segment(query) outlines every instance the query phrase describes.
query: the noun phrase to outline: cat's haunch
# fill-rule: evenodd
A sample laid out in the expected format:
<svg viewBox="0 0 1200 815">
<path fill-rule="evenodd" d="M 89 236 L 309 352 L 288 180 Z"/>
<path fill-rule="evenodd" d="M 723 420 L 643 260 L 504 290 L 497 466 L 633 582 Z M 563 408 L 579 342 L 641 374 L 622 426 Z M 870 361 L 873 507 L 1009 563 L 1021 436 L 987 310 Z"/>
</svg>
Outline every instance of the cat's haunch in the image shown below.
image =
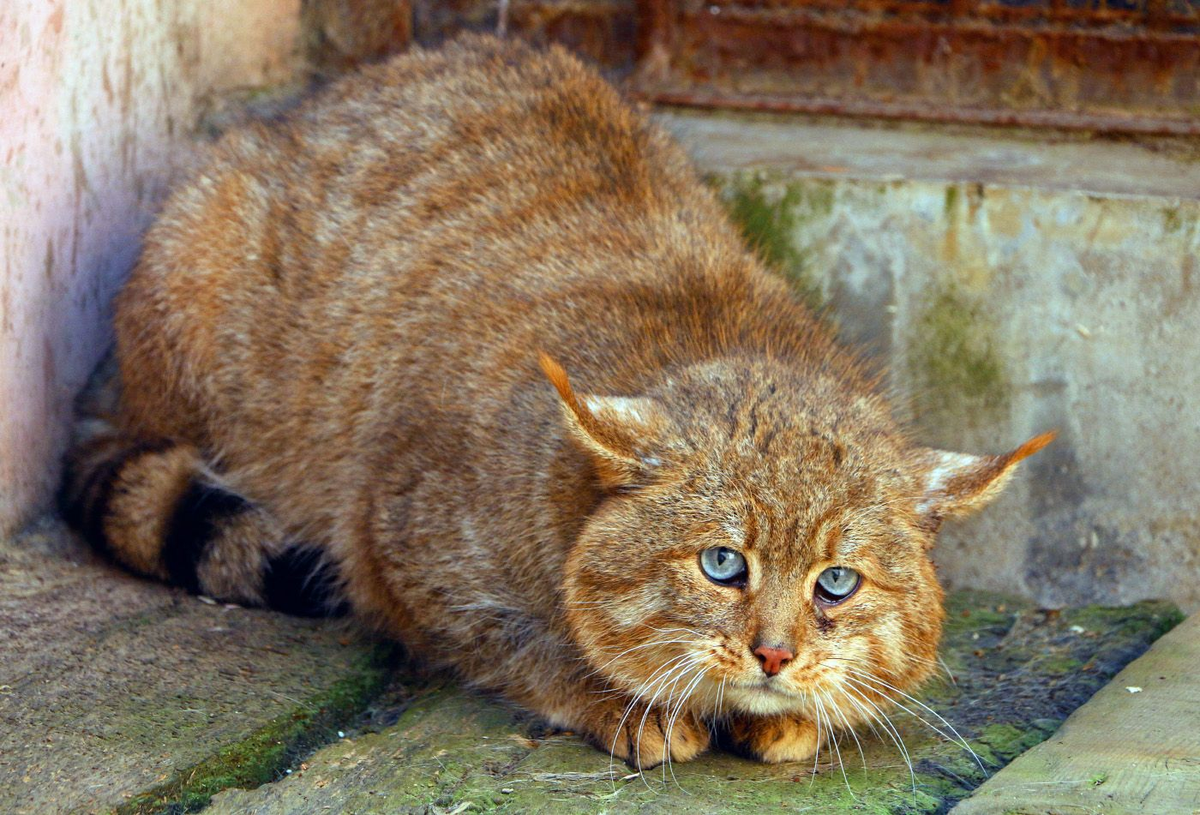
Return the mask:
<svg viewBox="0 0 1200 815">
<path fill-rule="evenodd" d="M 694 757 L 718 730 L 736 749 L 771 762 L 809 759 L 835 732 L 876 718 L 935 669 L 943 598 L 927 553 L 943 518 L 977 508 L 999 490 L 1020 460 L 1050 440 L 1043 436 L 1004 456 L 975 456 L 920 448 L 899 428 L 875 381 L 747 247 L 676 144 L 568 53 L 475 36 L 435 52 L 416 50 L 342 79 L 275 121 L 230 132 L 169 199 L 118 302 L 116 315 L 122 396 L 116 415 L 83 425 L 63 491 L 67 515 L 96 547 L 134 571 L 222 599 L 314 614 L 348 610 L 469 683 L 493 690 L 639 767 Z"/>
</svg>

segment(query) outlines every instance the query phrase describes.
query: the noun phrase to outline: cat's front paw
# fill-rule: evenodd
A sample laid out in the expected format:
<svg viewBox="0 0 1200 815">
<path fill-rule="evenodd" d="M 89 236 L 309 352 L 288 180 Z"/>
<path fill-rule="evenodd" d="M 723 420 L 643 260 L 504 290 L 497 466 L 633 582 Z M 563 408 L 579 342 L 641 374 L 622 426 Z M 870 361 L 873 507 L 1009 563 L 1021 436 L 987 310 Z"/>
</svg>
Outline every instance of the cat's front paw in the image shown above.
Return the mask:
<svg viewBox="0 0 1200 815">
<path fill-rule="evenodd" d="M 636 703 L 626 716 L 624 707 L 615 718 L 611 712 L 600 721 L 594 731 L 594 740 L 598 746 L 637 769 L 643 770 L 652 768 L 667 761 L 668 757 L 673 764 L 693 759 L 709 747 L 710 735 L 707 725 L 686 711 L 672 717 L 664 708 L 649 708 Z"/>
<path fill-rule="evenodd" d="M 780 763 L 811 760 L 821 744 L 821 734 L 816 725 L 810 721 L 788 717 L 748 717 L 738 716 L 730 719 L 726 726 L 729 737 L 735 748 L 744 753 L 766 763 Z"/>
</svg>

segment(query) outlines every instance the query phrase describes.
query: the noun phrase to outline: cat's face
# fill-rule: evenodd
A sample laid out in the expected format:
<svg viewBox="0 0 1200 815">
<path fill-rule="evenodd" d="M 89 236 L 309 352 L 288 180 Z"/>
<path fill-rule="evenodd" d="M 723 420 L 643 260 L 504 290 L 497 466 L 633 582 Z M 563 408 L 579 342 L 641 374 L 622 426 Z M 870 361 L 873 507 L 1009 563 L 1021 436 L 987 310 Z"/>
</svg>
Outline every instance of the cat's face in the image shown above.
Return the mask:
<svg viewBox="0 0 1200 815">
<path fill-rule="evenodd" d="M 566 397 L 569 422 L 585 412 L 576 432 L 613 490 L 583 531 L 569 559 L 565 583 L 568 618 L 592 668 L 614 685 L 654 704 L 685 703 L 689 709 L 712 714 L 734 710 L 761 715 L 787 712 L 831 716 L 833 727 L 872 718 L 872 706 L 917 684 L 934 670 L 942 620 L 942 592 L 927 554 L 940 518 L 987 498 L 1020 457 L 971 457 L 914 448 L 897 432 L 879 400 L 845 392 L 834 383 L 789 383 L 776 372 L 752 368 L 736 371 L 698 370 L 659 393 L 640 398 Z"/>
</svg>

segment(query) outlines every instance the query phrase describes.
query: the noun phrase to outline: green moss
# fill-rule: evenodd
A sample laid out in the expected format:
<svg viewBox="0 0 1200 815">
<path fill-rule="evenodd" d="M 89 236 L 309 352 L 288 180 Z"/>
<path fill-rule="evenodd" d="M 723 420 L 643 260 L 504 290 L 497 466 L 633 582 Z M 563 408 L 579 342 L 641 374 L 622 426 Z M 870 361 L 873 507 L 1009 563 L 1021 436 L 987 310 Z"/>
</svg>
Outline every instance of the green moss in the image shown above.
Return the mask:
<svg viewBox="0 0 1200 815">
<path fill-rule="evenodd" d="M 982 301 L 967 295 L 952 284 L 929 296 L 915 323 L 915 333 L 910 359 L 915 380 L 921 387 L 921 407 L 930 413 L 964 402 L 973 407 L 982 406 L 993 409 L 1001 409 L 1007 406 L 1009 398 L 1008 378 L 1001 354 L 993 339 L 994 325 Z"/>
<path fill-rule="evenodd" d="M 1002 766 L 1032 747 L 1042 742 L 1052 733 L 1054 728 L 1047 729 L 1025 722 L 1018 724 L 996 724 L 984 728 L 976 742 L 976 749 L 979 753 L 981 745 L 986 749 L 994 766 Z"/>
<path fill-rule="evenodd" d="M 337 729 L 366 707 L 367 703 L 383 689 L 390 674 L 395 652 L 392 647 L 381 645 L 369 652 L 347 677 L 288 713 L 273 720 L 240 742 L 229 746 L 197 765 L 179 770 L 166 782 L 139 795 L 115 810 L 116 815 L 140 815 L 196 811 L 204 807 L 217 792 L 234 787 L 250 788 L 277 780 L 296 757 L 332 738 Z"/>
<path fill-rule="evenodd" d="M 1064 674 L 1079 669 L 1083 664 L 1080 660 L 1064 655 L 1051 655 L 1037 661 L 1037 668 L 1051 674 Z"/>
<path fill-rule="evenodd" d="M 827 219 L 832 212 L 834 203 L 834 190 L 831 182 L 820 180 L 788 181 L 771 181 L 761 175 L 736 177 L 722 188 L 721 182 L 714 179 L 734 221 L 751 247 L 767 265 L 777 270 L 789 280 L 815 310 L 824 306 L 820 283 L 820 271 L 815 268 L 814 251 L 810 245 L 803 244 L 802 227 L 811 221 Z"/>
<path fill-rule="evenodd" d="M 944 206 L 944 213 L 947 218 L 951 218 L 956 210 L 959 193 L 958 187 L 954 185 L 950 185 L 946 187 Z"/>
<path fill-rule="evenodd" d="M 994 592 L 971 589 L 961 589 L 947 595 L 943 606 L 948 618 L 959 619 L 985 624 L 1000 622 L 1011 622 L 1014 613 L 1031 609 L 1033 605 L 1029 600 L 1021 597 Z"/>
<path fill-rule="evenodd" d="M 1068 624 L 1082 628 L 1086 632 L 1104 632 L 1108 635 L 1119 635 L 1123 637 L 1144 637 L 1156 639 L 1169 631 L 1185 619 L 1185 615 L 1172 603 L 1165 601 L 1143 601 L 1129 607 L 1088 606 L 1064 611 L 1064 618 Z"/>
<path fill-rule="evenodd" d="M 1178 206 L 1165 207 L 1162 211 L 1164 222 L 1164 229 L 1169 235 L 1177 232 L 1182 228 L 1183 222 Z"/>
<path fill-rule="evenodd" d="M 786 190 L 778 201 L 770 202 L 763 190 L 763 182 L 756 180 L 749 184 L 735 188 L 730 201 L 731 214 L 740 227 L 747 241 L 768 264 L 783 267 L 799 262 L 799 252 L 792 246 L 790 233 L 795 225 L 794 208 L 800 197 L 795 189 Z"/>
</svg>

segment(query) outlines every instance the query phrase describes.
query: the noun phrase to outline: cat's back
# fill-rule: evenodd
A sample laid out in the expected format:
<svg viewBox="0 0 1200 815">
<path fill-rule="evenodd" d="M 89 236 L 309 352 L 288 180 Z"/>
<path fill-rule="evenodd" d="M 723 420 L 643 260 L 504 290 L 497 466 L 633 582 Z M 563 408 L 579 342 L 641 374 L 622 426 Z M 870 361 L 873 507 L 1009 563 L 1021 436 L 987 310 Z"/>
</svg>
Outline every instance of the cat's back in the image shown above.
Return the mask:
<svg viewBox="0 0 1200 815">
<path fill-rule="evenodd" d="M 568 287 L 588 275 L 620 276 L 621 268 L 600 269 L 589 263 L 589 245 L 611 255 L 650 250 L 665 228 L 687 233 L 695 220 L 721 221 L 676 144 L 622 101 L 611 86 L 560 47 L 538 52 L 520 43 L 479 36 L 464 38 L 436 51 L 416 50 L 337 81 L 279 119 L 229 132 L 173 194 L 146 240 L 143 256 L 120 301 L 119 310 L 144 322 L 144 309 L 155 309 L 159 318 L 185 311 L 199 324 L 316 330 L 296 309 L 304 305 L 323 321 L 330 308 L 345 308 L 349 317 L 399 307 L 414 311 L 421 295 L 451 297 L 464 286 L 476 288 L 481 301 L 501 306 L 506 292 Z M 220 340 L 198 328 L 184 340 L 194 346 Z M 238 351 L 233 348 L 211 349 L 210 356 Z M 277 327 L 272 309 L 287 320 Z"/>
<path fill-rule="evenodd" d="M 117 326 L 127 411 L 134 425 L 219 450 L 230 469 L 271 474 L 262 484 L 281 495 L 308 474 L 337 481 L 340 454 L 353 459 L 367 432 L 398 411 L 454 422 L 454 411 L 477 393 L 502 391 L 515 355 L 562 341 L 579 326 L 574 311 L 601 313 L 608 307 L 584 302 L 599 291 L 669 284 L 670 270 L 706 266 L 679 260 L 689 252 L 742 251 L 677 146 L 623 101 L 609 84 L 560 48 L 539 52 L 517 43 L 474 36 L 435 51 L 414 51 L 337 81 L 277 121 L 257 124 L 223 137 L 199 171 L 175 192 L 146 241 L 143 257 L 118 301 Z M 632 333 L 603 315 L 614 343 Z M 444 394 L 434 405 L 421 401 L 430 391 Z M 444 377 L 455 377 L 448 397 Z"/>
</svg>

